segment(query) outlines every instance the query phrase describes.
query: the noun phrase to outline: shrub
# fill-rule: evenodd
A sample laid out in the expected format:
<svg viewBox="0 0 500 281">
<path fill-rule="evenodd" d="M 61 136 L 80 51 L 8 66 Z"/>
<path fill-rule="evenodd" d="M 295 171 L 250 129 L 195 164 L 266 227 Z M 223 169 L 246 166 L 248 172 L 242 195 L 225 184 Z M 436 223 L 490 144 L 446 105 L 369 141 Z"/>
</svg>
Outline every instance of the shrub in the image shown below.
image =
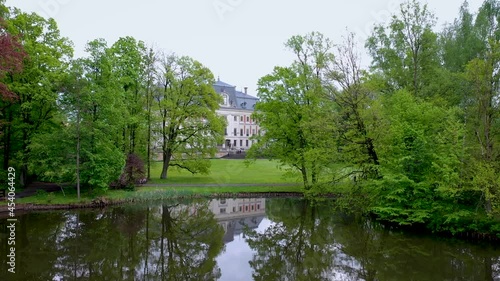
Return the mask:
<svg viewBox="0 0 500 281">
<path fill-rule="evenodd" d="M 136 184 L 144 183 L 145 173 L 144 162 L 135 154 L 129 154 L 127 158 L 125 167 L 119 179 L 119 187 L 126 189 L 134 189 Z"/>
</svg>

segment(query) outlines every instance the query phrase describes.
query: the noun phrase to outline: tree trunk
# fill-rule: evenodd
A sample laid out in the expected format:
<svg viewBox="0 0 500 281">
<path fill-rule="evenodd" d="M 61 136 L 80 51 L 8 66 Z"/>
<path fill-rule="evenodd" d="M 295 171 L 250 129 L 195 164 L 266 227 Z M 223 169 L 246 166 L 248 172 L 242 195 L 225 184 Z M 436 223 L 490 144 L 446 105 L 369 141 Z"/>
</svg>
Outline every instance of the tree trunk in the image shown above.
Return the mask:
<svg viewBox="0 0 500 281">
<path fill-rule="evenodd" d="M 164 149 L 163 156 L 163 162 L 162 173 L 160 178 L 163 179 L 167 179 L 168 173 L 169 164 L 171 159 L 172 154 L 170 150 L 168 149 L 165 151 Z"/>
<path fill-rule="evenodd" d="M 309 183 L 308 181 L 307 170 L 303 164 L 300 170 L 302 175 L 302 176 L 305 189 L 308 190 L 310 189 Z"/>
<path fill-rule="evenodd" d="M 8 119 L 7 123 L 4 126 L 4 152 L 3 167 L 6 171 L 9 167 L 9 162 L 11 146 L 10 147 L 11 141 L 11 128 L 12 116 L 12 112 L 9 111 L 8 115 Z"/>
<path fill-rule="evenodd" d="M 26 130 L 23 130 L 23 136 L 22 140 L 23 140 L 22 150 L 24 154 L 22 158 L 21 168 L 20 175 L 20 185 L 23 187 L 27 185 L 28 183 L 28 164 L 27 166 L 29 152 L 28 149 L 28 134 Z"/>
<path fill-rule="evenodd" d="M 149 124 L 147 146 L 147 180 L 150 180 L 151 176 L 151 139 L 151 129 Z"/>
<path fill-rule="evenodd" d="M 134 154 L 135 152 L 135 144 L 136 132 L 135 125 L 131 125 L 130 132 L 130 143 L 129 154 Z"/>
<path fill-rule="evenodd" d="M 366 144 L 368 152 L 369 155 L 371 159 L 375 165 L 379 165 L 378 155 L 377 154 L 373 143 L 373 139 L 369 138 L 366 138 Z"/>
</svg>

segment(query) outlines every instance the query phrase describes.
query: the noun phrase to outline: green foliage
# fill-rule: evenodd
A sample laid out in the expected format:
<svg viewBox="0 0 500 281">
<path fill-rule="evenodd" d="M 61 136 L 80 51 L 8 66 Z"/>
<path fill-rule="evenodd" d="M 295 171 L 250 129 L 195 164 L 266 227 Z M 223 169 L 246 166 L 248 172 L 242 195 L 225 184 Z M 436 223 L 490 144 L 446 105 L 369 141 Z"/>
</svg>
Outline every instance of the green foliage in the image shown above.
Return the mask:
<svg viewBox="0 0 500 281">
<path fill-rule="evenodd" d="M 134 153 L 138 153 L 145 154 L 146 139 L 145 134 L 146 127 L 143 121 L 146 117 L 146 113 L 144 109 L 147 83 L 146 56 L 146 48 L 144 42 L 138 41 L 132 37 L 122 37 L 117 40 L 109 50 L 109 52 L 113 74 L 116 78 L 116 85 L 123 103 L 123 107 L 121 112 L 123 120 L 123 140 L 121 141 L 123 146 L 123 152 L 127 154 Z"/>
<path fill-rule="evenodd" d="M 48 193 L 48 192 L 42 189 L 38 189 L 36 192 L 36 197 L 41 198 L 43 198 L 47 197 Z"/>
<path fill-rule="evenodd" d="M 187 57 L 182 57 L 171 55 L 166 57 L 162 63 L 161 77 L 160 82 L 163 88 L 155 94 L 156 107 L 161 118 L 160 136 L 162 143 L 163 160 L 162 179 L 166 178 L 169 167 L 173 166 L 187 170 L 193 173 L 208 173 L 210 165 L 208 158 L 213 157 L 217 151 L 217 145 L 223 142 L 223 136 L 226 123 L 223 117 L 218 115 L 216 111 L 223 98 L 213 89 L 214 77 L 210 70 L 197 61 Z"/>
<path fill-rule="evenodd" d="M 37 134 L 52 130 L 60 125 L 57 104 L 58 95 L 65 77 L 69 59 L 72 57 L 73 51 L 71 42 L 60 35 L 56 22 L 52 19 L 47 20 L 35 14 L 28 14 L 14 9 L 7 23 L 7 29 L 12 35 L 22 37 L 22 45 L 27 55 L 24 60 L 22 72 L 11 75 L 7 87 L 19 97 L 18 102 L 1 108 L 5 110 L 2 115 L 9 120 L 9 134 L 5 135 L 3 142 L 7 149 L 4 156 L 7 160 L 3 162 L 6 167 L 10 162 L 17 163 L 22 186 L 27 183 L 28 177 L 31 173 L 28 168 L 31 157 L 30 145 Z"/>
<path fill-rule="evenodd" d="M 91 187 L 95 187 L 103 190 L 107 190 L 111 182 L 116 181 L 119 177 L 125 164 L 125 157 L 118 147 L 115 146 L 111 141 L 107 141 L 103 139 L 96 141 L 92 150 L 82 149 L 82 158 L 84 162 L 82 163 L 81 178 L 82 182 Z"/>
<path fill-rule="evenodd" d="M 67 128 L 62 128 L 51 132 L 41 133 L 36 135 L 29 147 L 32 156 L 29 163 L 29 170 L 38 175 L 39 179 L 43 181 L 60 183 L 63 182 L 73 182 L 75 179 L 75 165 L 76 161 L 75 148 L 72 132 Z"/>
<path fill-rule="evenodd" d="M 457 192 L 460 186 L 461 160 L 464 154 L 462 141 L 463 133 L 463 126 L 460 121 L 457 109 L 446 109 L 427 102 L 420 101 L 407 92 L 401 91 L 383 99 L 384 118 L 387 118 L 386 128 L 382 128 L 386 133 L 377 145 L 383 168 L 384 178 L 373 183 L 373 188 L 377 190 L 377 202 L 373 210 L 381 219 L 403 224 L 428 223 L 434 214 L 434 204 L 443 198 L 453 197 Z"/>
<path fill-rule="evenodd" d="M 376 26 L 372 35 L 367 41 L 366 45 L 373 59 L 372 64 L 372 70 L 375 72 L 380 72 L 389 85 L 391 91 L 405 88 L 418 96 L 424 96 L 425 91 L 425 87 L 429 81 L 432 81 L 434 68 L 438 67 L 437 44 L 437 36 L 432 29 L 436 22 L 435 16 L 428 10 L 427 4 L 421 4 L 415 0 L 411 0 L 401 4 L 399 13 L 393 17 L 390 23 L 386 26 Z"/>
<path fill-rule="evenodd" d="M 304 186 L 308 190 L 322 181 L 332 159 L 335 155 L 335 143 L 332 138 L 333 132 L 331 115 L 332 105 L 326 98 L 326 90 L 319 77 L 325 72 L 333 57 L 329 50 L 333 44 L 319 33 L 313 33 L 303 36 L 294 36 L 285 45 L 296 54 L 297 59 L 291 67 L 275 67 L 273 73 L 260 79 L 258 85 L 258 95 L 260 99 L 253 117 L 264 130 L 265 134 L 258 137 L 259 142 L 253 145 L 249 153 L 252 158 L 262 152 L 272 158 L 280 160 L 281 164 L 291 167 L 301 173 Z"/>
<path fill-rule="evenodd" d="M 433 103 L 419 101 L 406 91 L 396 93 L 385 99 L 383 114 L 387 121 L 384 125 L 388 126 L 383 128 L 386 132 L 377 145 L 386 168 L 403 175 L 416 182 L 420 182 L 428 180 L 434 183 L 440 178 L 444 181 L 444 185 L 457 186 L 459 164 L 462 157 L 463 149 L 462 145 L 463 127 L 460 122 L 457 109 L 447 109 L 431 104 Z M 447 174 L 442 173 L 449 170 Z M 434 120 L 441 120 L 435 123 Z"/>
</svg>

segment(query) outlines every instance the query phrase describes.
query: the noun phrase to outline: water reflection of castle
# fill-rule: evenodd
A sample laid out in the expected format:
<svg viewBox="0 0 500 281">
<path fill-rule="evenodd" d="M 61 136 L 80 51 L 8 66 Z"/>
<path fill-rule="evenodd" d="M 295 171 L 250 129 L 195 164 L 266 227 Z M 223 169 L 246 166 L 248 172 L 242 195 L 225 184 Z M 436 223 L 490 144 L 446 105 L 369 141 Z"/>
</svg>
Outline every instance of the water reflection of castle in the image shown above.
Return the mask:
<svg viewBox="0 0 500 281">
<path fill-rule="evenodd" d="M 265 216 L 265 198 L 247 198 L 245 199 L 213 199 L 210 203 L 209 208 L 211 209 L 219 223 L 223 228 L 225 232 L 224 239 L 223 237 L 224 243 L 228 243 L 234 240 L 234 236 L 242 233 L 245 227 L 252 229 L 256 229 L 259 225 Z"/>
</svg>

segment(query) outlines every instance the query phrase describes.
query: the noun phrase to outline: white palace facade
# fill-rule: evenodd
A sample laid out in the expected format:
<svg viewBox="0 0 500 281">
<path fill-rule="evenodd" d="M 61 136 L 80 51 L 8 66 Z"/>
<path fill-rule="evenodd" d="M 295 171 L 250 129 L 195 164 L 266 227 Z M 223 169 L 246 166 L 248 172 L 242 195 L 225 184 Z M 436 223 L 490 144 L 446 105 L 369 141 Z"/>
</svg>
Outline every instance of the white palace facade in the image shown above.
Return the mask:
<svg viewBox="0 0 500 281">
<path fill-rule="evenodd" d="M 251 139 L 252 136 L 259 134 L 260 130 L 259 125 L 251 117 L 258 99 L 254 96 L 248 95 L 246 86 L 244 92 L 237 91 L 235 86 L 222 82 L 219 78 L 213 86 L 216 92 L 220 94 L 223 98 L 223 102 L 217 112 L 219 115 L 224 116 L 227 121 L 227 126 L 225 130 L 225 141 L 222 145 L 222 150 L 245 150 L 251 147 L 256 140 Z"/>
</svg>

